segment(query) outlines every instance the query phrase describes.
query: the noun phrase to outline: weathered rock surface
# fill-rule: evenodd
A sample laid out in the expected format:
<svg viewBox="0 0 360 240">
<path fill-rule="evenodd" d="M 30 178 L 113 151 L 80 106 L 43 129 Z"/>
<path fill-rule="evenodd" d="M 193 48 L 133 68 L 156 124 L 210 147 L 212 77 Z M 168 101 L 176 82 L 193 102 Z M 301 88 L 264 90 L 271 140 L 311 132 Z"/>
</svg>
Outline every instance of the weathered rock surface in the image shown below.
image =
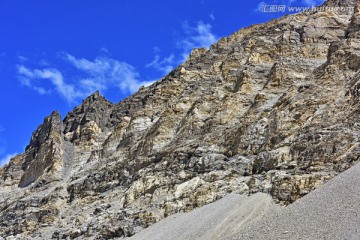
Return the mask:
<svg viewBox="0 0 360 240">
<path fill-rule="evenodd" d="M 42 176 L 41 180 L 37 182 L 40 184 L 47 180 L 50 181 L 56 180 L 59 171 L 63 166 L 63 137 L 62 135 L 63 127 L 61 116 L 58 112 L 53 112 L 49 117 L 45 118 L 44 122 L 33 134 L 30 143 L 26 148 L 25 153 L 24 160 L 22 164 L 22 169 L 24 172 L 19 183 L 19 187 L 25 187 L 36 181 Z"/>
<path fill-rule="evenodd" d="M 255 25 L 238 31 L 206 49 L 195 49 L 186 61 L 161 80 L 116 104 L 111 103 L 96 92 L 66 116 L 63 122 L 57 113 L 53 113 L 34 133 L 25 153 L 14 158 L 0 172 L 0 237 L 57 239 L 91 238 L 104 239 L 129 236 L 171 214 L 188 211 L 220 199 L 228 193 L 251 194 L 259 192 L 268 193 L 279 203 L 288 204 L 305 195 L 357 162 L 360 155 L 359 137 L 360 41 L 357 36 L 359 12 L 356 7 L 354 11 L 308 12 L 291 15 L 260 25 Z M 327 1 L 326 6 L 356 6 L 360 1 L 334 1 Z"/>
</svg>

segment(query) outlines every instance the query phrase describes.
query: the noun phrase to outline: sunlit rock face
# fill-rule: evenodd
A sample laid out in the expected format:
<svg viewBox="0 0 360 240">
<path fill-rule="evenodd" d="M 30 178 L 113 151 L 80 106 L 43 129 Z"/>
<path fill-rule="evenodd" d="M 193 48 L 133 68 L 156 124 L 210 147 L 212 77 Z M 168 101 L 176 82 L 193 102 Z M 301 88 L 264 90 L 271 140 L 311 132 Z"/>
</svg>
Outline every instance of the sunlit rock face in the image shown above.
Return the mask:
<svg viewBox="0 0 360 240">
<path fill-rule="evenodd" d="M 60 180 L 58 174 L 61 170 L 63 166 L 63 137 L 62 133 L 63 129 L 63 125 L 61 117 L 58 112 L 53 112 L 49 117 L 45 118 L 44 122 L 32 135 L 30 143 L 26 148 L 24 160 L 22 164 L 22 169 L 24 172 L 18 185 L 20 188 L 25 187 L 37 181 L 41 177 L 41 181 L 51 181 Z"/>
<path fill-rule="evenodd" d="M 250 194 L 261 192 L 270 194 L 277 203 L 288 204 L 305 195 L 357 162 L 360 155 L 359 135 L 360 53 L 358 1 L 334 1 L 327 1 L 324 6 L 355 6 L 353 11 L 309 12 L 286 16 L 261 25 L 255 25 L 238 31 L 206 49 L 194 49 L 186 62 L 152 85 L 141 89 L 130 97 L 116 104 L 108 102 L 98 91 L 85 100 L 62 120 L 57 112 L 52 113 L 34 133 L 25 152 L 14 158 L 0 170 L 0 236 L 5 237 L 56 239 L 93 237 L 99 239 L 129 236 L 173 213 L 189 211 L 219 199 L 229 193 Z"/>
</svg>

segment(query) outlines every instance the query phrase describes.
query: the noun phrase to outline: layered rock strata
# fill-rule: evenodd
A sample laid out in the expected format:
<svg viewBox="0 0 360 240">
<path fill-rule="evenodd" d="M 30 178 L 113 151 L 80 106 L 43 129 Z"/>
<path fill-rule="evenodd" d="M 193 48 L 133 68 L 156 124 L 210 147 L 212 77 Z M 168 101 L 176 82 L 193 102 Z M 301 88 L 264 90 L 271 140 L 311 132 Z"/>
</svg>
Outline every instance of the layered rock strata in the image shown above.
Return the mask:
<svg viewBox="0 0 360 240">
<path fill-rule="evenodd" d="M 25 153 L 14 158 L 0 170 L 0 237 L 15 236 L 19 238 L 67 239 L 86 238 L 105 239 L 130 236 L 165 217 L 178 212 L 185 212 L 212 202 L 232 192 L 240 194 L 269 193 L 277 203 L 290 204 L 356 163 L 360 155 L 359 137 L 360 41 L 358 37 L 359 7 L 360 1 L 333 1 L 326 2 L 324 6 L 341 6 L 354 7 L 353 11 L 307 12 L 285 16 L 267 23 L 242 29 L 212 45 L 209 49 L 194 49 L 186 62 L 158 81 L 116 104 L 110 103 L 96 91 L 62 120 L 56 111 L 49 116 L 33 135 Z"/>
</svg>

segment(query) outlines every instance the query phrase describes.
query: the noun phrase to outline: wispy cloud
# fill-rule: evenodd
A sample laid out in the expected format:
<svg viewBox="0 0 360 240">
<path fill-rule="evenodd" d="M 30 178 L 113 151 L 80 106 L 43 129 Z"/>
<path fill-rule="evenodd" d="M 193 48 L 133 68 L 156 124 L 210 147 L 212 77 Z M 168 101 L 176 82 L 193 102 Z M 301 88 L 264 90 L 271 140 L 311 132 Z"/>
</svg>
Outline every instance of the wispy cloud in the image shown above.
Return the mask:
<svg viewBox="0 0 360 240">
<path fill-rule="evenodd" d="M 181 50 L 182 48 L 182 53 L 183 61 L 186 60 L 192 49 L 196 48 L 200 48 L 204 47 L 207 48 L 212 44 L 216 42 L 219 38 L 212 32 L 212 25 L 204 23 L 201 21 L 199 22 L 198 22 L 196 26 L 190 26 L 187 21 L 183 25 L 183 29 L 185 34 L 184 38 L 178 40 L 177 45 Z"/>
<path fill-rule="evenodd" d="M 216 34 L 212 32 L 212 25 L 201 21 L 199 21 L 196 25 L 192 26 L 188 22 L 184 22 L 182 28 L 182 32 L 176 40 L 175 43 L 175 48 L 179 50 L 177 54 L 173 53 L 167 56 L 162 58 L 160 55 L 160 50 L 157 46 L 155 49 L 155 56 L 152 62 L 146 64 L 146 67 L 152 67 L 165 74 L 169 72 L 177 65 L 182 63 L 186 60 L 190 53 L 194 48 L 209 48 L 211 44 L 215 43 L 219 38 Z M 216 19 L 211 13 L 210 18 Z"/>
<path fill-rule="evenodd" d="M 262 12 L 263 8 L 263 6 L 270 4 L 271 3 L 264 2 L 266 1 L 262 1 L 260 2 L 259 2 L 257 6 L 253 11 L 253 12 L 258 13 Z"/>
<path fill-rule="evenodd" d="M 0 154 L 4 154 L 6 150 L 7 146 L 7 145 L 6 141 L 2 138 L 0 136 Z"/>
<path fill-rule="evenodd" d="M 29 59 L 24 56 L 20 55 L 19 54 L 18 59 L 20 62 L 24 62 L 29 61 L 27 60 Z"/>
<path fill-rule="evenodd" d="M 99 57 L 92 61 L 82 58 L 76 58 L 69 54 L 63 54 L 63 58 L 74 66 L 88 75 L 88 77 L 80 79 L 80 83 L 88 88 L 105 90 L 109 87 L 117 87 L 121 90 L 125 92 L 129 92 L 133 93 L 137 91 L 141 85 L 147 86 L 154 81 L 141 81 L 140 76 L 135 67 L 125 62 L 122 62 L 111 58 L 105 57 Z"/>
<path fill-rule="evenodd" d="M 169 56 L 162 59 L 161 58 L 159 54 L 156 54 L 153 61 L 152 62 L 145 65 L 146 69 L 147 68 L 151 67 L 165 74 L 169 73 L 173 68 L 174 70 L 175 58 L 174 54 L 170 54 Z"/>
<path fill-rule="evenodd" d="M 6 164 L 14 157 L 18 155 L 18 153 L 11 153 L 13 154 L 8 154 L 1 159 L 0 160 L 0 167 L 4 166 Z"/>
<path fill-rule="evenodd" d="M 100 47 L 100 51 L 101 53 L 110 54 L 110 52 L 106 47 L 102 47 L 101 49 Z"/>
<path fill-rule="evenodd" d="M 68 101 L 71 102 L 76 98 L 80 97 L 84 97 L 84 92 L 80 91 L 76 91 L 74 85 L 68 84 L 64 81 L 64 77 L 60 71 L 56 69 L 41 69 L 43 70 L 35 69 L 33 70 L 21 65 L 18 68 L 18 72 L 21 76 L 21 80 L 23 85 L 27 86 L 38 92 L 38 93 L 42 95 L 51 92 L 51 90 L 45 90 L 45 88 L 38 86 L 36 86 L 33 80 L 40 79 L 49 80 L 55 88 L 58 93 Z"/>
<path fill-rule="evenodd" d="M 0 154 L 1 156 L 5 154 L 3 153 L 6 153 L 7 147 L 7 143 L 0 135 Z M 8 158 L 7 159 L 8 155 L 4 156 L 6 157 L 0 158 L 0 167 L 7 163 L 9 159 Z M 0 133 L 6 130 L 0 125 Z"/>
<path fill-rule="evenodd" d="M 215 19 L 215 17 L 213 13 L 212 12 L 209 16 L 212 21 L 216 20 Z"/>
<path fill-rule="evenodd" d="M 32 89 L 40 94 L 49 94 L 54 91 L 56 92 L 70 103 L 87 96 L 91 93 L 97 90 L 105 91 L 115 86 L 125 93 L 135 93 L 142 85 L 146 86 L 149 85 L 154 81 L 141 81 L 139 74 L 133 66 L 127 63 L 119 61 L 115 59 L 107 57 L 98 57 L 93 60 L 89 60 L 84 58 L 78 58 L 68 53 L 60 53 L 59 55 L 60 59 L 69 64 L 75 68 L 74 76 L 69 77 L 65 76 L 59 69 L 54 68 L 32 69 L 20 64 L 18 68 L 19 79 L 23 85 Z M 38 80 L 48 80 L 51 84 L 52 88 L 46 88 L 44 82 Z"/>
</svg>

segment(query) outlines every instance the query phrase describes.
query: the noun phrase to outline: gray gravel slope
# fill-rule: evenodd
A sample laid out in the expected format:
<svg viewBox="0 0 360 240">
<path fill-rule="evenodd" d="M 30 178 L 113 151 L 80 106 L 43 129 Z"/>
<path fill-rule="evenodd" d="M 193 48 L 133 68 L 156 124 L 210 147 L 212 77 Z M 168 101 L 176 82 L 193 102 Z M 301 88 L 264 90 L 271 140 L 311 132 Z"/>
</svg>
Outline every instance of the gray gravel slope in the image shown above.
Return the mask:
<svg viewBox="0 0 360 240">
<path fill-rule="evenodd" d="M 250 224 L 254 224 L 260 219 L 270 212 L 276 211 L 281 208 L 274 203 L 270 196 L 266 194 L 259 193 L 251 196 L 244 196 L 233 194 L 228 195 L 220 200 L 200 208 L 187 213 L 181 213 L 170 216 L 144 230 L 129 239 L 133 240 L 181 240 L 202 239 L 221 240 L 234 234 L 241 231 L 242 229 Z"/>
<path fill-rule="evenodd" d="M 322 187 L 305 196 L 276 214 L 271 214 L 256 223 L 244 229 L 231 239 L 304 239 L 308 240 L 331 239 L 360 239 L 360 163 L 350 169 L 342 173 L 338 176 L 327 183 Z"/>
<path fill-rule="evenodd" d="M 235 240 L 254 239 L 258 240 L 267 239 L 302 239 L 306 240 L 335 239 L 341 239 L 356 240 L 360 239 L 360 163 L 330 181 L 323 186 L 285 208 L 275 205 L 269 195 L 260 193 L 250 196 L 243 196 L 231 194 L 216 202 L 195 210 L 189 213 L 182 213 L 173 215 L 153 225 L 129 239 L 133 240 L 164 240 L 168 239 L 175 240 L 185 240 L 226 239 Z"/>
</svg>

